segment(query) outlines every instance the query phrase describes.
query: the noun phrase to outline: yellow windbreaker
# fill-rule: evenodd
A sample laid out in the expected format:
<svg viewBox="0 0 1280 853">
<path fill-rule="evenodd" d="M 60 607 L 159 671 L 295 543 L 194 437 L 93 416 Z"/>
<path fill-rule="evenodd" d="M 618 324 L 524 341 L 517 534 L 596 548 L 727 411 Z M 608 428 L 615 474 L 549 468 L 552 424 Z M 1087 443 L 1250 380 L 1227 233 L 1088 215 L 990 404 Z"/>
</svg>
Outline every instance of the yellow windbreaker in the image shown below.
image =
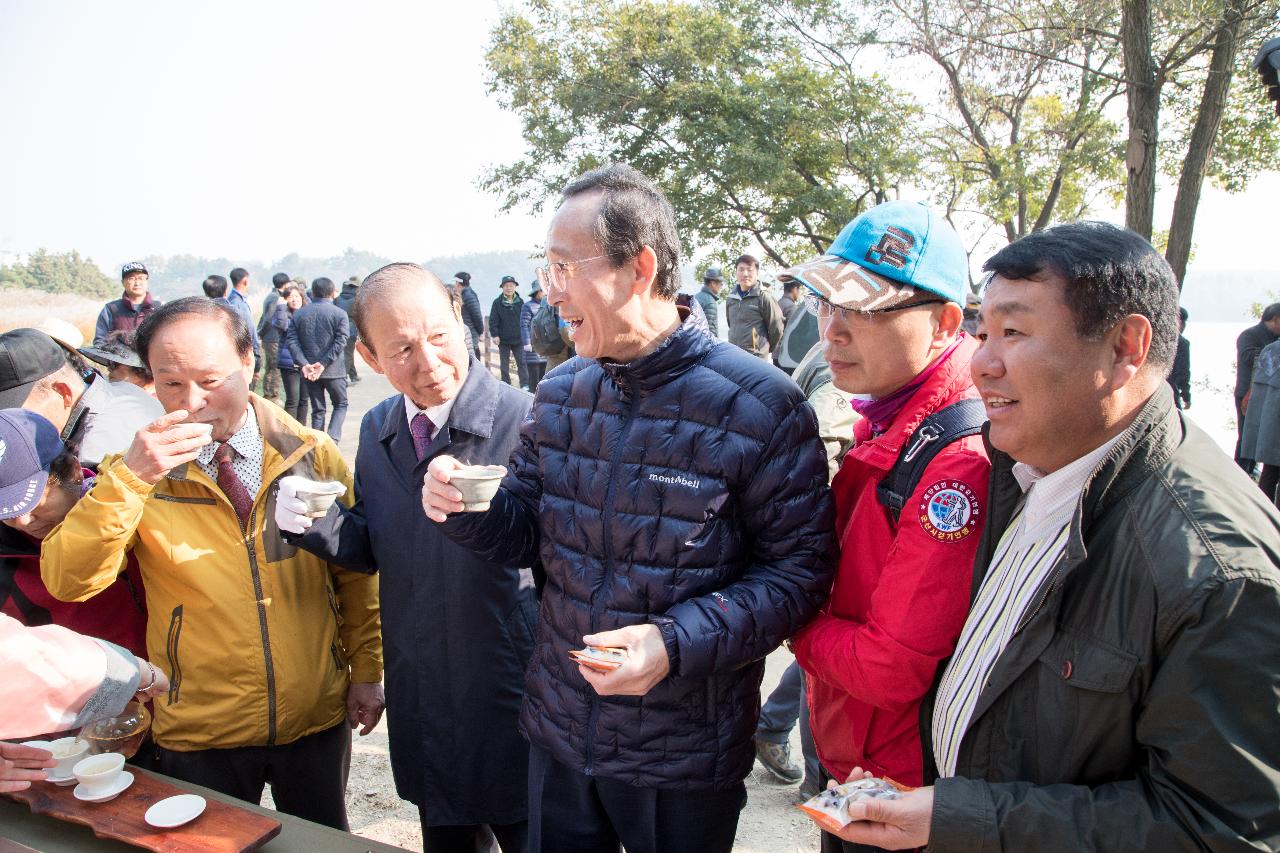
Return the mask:
<svg viewBox="0 0 1280 853">
<path fill-rule="evenodd" d="M 162 747 L 177 751 L 289 743 L 342 722 L 349 682 L 380 682 L 382 663 L 377 576 L 346 571 L 284 543 L 274 522 L 275 482 L 288 473 L 345 483 L 351 495 L 351 475 L 335 444 L 327 436 L 293 422 L 273 403 L 251 396 L 264 442 L 263 483 L 255 499 L 245 534 L 227 497 L 195 463 L 179 466 L 154 486 L 141 481 L 116 455 L 103 460 L 97 482 L 43 542 L 41 576 L 55 598 L 81 602 L 106 589 L 123 569 L 129 550 L 139 559 L 149 612 L 147 640 L 149 659 L 169 676 L 170 692 L 155 702 L 154 740 Z"/>
</svg>

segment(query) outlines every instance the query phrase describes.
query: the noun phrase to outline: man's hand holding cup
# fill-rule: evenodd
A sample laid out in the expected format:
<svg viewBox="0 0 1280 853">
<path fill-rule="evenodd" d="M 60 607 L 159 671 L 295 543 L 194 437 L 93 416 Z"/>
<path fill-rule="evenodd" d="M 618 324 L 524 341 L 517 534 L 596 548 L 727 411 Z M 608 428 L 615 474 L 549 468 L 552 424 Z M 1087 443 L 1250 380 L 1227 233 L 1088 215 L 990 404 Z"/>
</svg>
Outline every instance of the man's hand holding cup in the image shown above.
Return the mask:
<svg viewBox="0 0 1280 853">
<path fill-rule="evenodd" d="M 491 500 L 497 492 L 508 469 L 500 465 L 465 465 L 448 456 L 437 456 L 429 465 L 423 488 L 423 508 L 429 519 L 442 523 L 449 514 L 457 512 L 484 512 L 489 510 Z"/>
<path fill-rule="evenodd" d="M 190 414 L 184 410 L 177 410 L 166 414 L 140 429 L 123 458 L 124 463 L 138 478 L 151 485 L 158 483 L 168 472 L 179 465 L 193 461 L 211 440 L 212 425 L 203 423 L 182 423 Z"/>
<path fill-rule="evenodd" d="M 441 455 L 434 458 L 429 465 L 424 480 L 422 495 L 423 508 L 428 518 L 436 522 L 443 522 L 450 514 L 464 511 L 461 491 L 450 484 L 451 475 L 465 467 L 457 459 L 446 455 Z"/>
</svg>

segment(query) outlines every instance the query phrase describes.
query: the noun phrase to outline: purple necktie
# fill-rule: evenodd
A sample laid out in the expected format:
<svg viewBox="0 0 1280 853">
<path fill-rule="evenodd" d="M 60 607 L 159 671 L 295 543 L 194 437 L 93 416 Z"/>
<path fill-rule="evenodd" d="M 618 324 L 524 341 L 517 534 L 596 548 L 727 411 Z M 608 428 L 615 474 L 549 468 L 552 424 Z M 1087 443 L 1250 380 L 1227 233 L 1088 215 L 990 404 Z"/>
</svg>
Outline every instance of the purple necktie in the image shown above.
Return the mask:
<svg viewBox="0 0 1280 853">
<path fill-rule="evenodd" d="M 435 426 L 425 413 L 420 412 L 410 421 L 410 429 L 417 458 L 420 462 L 425 456 L 427 447 L 435 430 Z"/>
<path fill-rule="evenodd" d="M 249 494 L 246 487 L 235 471 L 233 464 L 236 453 L 235 449 L 227 443 L 221 443 L 214 453 L 214 460 L 217 465 L 217 484 L 224 491 L 237 515 L 243 530 L 249 517 L 252 506 L 252 498 Z"/>
</svg>

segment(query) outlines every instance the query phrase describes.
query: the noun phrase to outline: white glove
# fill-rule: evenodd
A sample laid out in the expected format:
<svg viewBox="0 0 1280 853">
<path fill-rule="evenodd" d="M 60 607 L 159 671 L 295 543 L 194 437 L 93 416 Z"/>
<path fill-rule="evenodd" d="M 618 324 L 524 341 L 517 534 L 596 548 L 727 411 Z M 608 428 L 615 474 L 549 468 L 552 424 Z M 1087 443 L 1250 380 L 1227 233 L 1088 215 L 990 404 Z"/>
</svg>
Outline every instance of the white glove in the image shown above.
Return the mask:
<svg viewBox="0 0 1280 853">
<path fill-rule="evenodd" d="M 324 495 L 330 504 L 339 497 L 346 493 L 346 488 L 342 483 L 334 481 L 322 482 L 294 475 L 281 478 L 278 482 L 278 488 L 275 513 L 275 523 L 283 531 L 300 535 L 312 526 L 314 519 L 308 515 L 309 509 L 307 502 L 298 492 L 305 492 L 314 501 Z"/>
</svg>

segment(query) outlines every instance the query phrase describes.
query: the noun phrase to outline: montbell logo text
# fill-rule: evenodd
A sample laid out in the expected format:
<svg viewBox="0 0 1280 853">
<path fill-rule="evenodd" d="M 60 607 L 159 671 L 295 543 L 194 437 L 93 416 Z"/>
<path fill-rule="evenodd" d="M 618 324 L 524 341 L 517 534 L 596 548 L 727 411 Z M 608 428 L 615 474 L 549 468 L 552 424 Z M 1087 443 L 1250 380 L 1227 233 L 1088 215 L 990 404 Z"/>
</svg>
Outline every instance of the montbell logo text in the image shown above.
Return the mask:
<svg viewBox="0 0 1280 853">
<path fill-rule="evenodd" d="M 648 476 L 648 480 L 673 485 L 680 485 L 695 489 L 700 487 L 699 481 L 680 476 L 662 475 L 652 471 Z"/>
</svg>

